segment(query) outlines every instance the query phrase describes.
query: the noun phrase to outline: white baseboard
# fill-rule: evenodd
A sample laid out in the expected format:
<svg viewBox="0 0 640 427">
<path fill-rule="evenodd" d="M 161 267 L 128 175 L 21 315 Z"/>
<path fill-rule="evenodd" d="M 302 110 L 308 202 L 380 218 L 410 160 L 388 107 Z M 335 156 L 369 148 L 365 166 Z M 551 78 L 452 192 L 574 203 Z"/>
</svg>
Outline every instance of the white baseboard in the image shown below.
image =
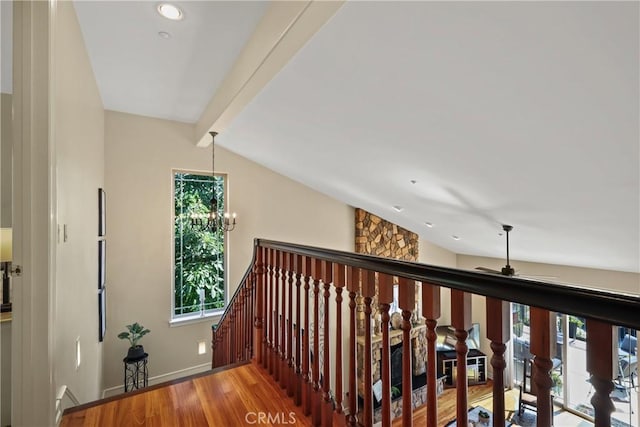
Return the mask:
<svg viewBox="0 0 640 427">
<path fill-rule="evenodd" d="M 149 385 L 153 385 L 168 381 L 169 381 L 211 370 L 211 363 L 208 363 L 199 365 L 155 376 L 149 378 Z M 119 394 L 124 393 L 124 385 L 104 389 L 102 395 L 103 398 L 110 397 Z"/>
</svg>

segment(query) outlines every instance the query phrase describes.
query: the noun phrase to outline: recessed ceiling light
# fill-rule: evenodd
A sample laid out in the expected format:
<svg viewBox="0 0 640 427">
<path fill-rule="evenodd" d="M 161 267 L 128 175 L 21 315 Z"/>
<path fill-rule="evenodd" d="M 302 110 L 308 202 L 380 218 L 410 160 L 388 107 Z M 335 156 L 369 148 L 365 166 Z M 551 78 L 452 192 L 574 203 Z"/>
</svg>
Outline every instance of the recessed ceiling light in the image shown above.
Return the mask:
<svg viewBox="0 0 640 427">
<path fill-rule="evenodd" d="M 394 208 L 393 209 L 398 212 L 402 212 L 404 208 L 400 206 L 396 205 L 392 207 Z"/>
<path fill-rule="evenodd" d="M 427 227 L 432 228 L 433 228 L 433 224 L 430 222 L 426 222 L 424 223 Z"/>
<path fill-rule="evenodd" d="M 452 235 L 452 238 L 455 240 L 460 240 L 460 237 L 456 235 Z"/>
<path fill-rule="evenodd" d="M 157 33 L 161 38 L 168 39 L 171 37 L 171 34 L 167 32 L 163 31 L 161 31 Z"/>
<path fill-rule="evenodd" d="M 158 12 L 163 16 L 168 19 L 175 20 L 180 20 L 183 18 L 183 14 L 181 10 L 177 7 L 171 4 L 167 3 L 160 3 L 157 8 Z"/>
</svg>

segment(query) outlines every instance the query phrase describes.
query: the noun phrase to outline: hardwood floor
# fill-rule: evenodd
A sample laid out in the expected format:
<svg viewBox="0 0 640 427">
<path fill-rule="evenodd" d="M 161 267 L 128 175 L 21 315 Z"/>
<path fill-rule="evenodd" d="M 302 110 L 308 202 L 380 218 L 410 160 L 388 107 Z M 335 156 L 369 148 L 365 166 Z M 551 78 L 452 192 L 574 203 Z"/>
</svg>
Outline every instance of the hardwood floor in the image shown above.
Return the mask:
<svg viewBox="0 0 640 427">
<path fill-rule="evenodd" d="M 254 425 L 269 426 L 291 425 L 302 426 L 311 426 L 310 422 L 269 376 L 253 364 L 247 364 L 232 369 L 159 387 L 151 388 L 100 404 L 74 408 L 66 412 L 61 423 L 62 427 L 94 426 L 98 427 L 155 426 L 181 426 L 190 427 Z"/>
<path fill-rule="evenodd" d="M 66 411 L 60 427 L 122 427 L 135 426 L 200 427 L 215 426 L 225 427 L 257 425 L 264 426 L 311 426 L 310 421 L 266 372 L 251 363 L 220 371 L 176 381 L 76 407 Z M 447 389 L 438 399 L 438 425 L 442 426 L 456 417 L 455 389 Z M 468 387 L 469 406 L 483 406 L 491 410 L 492 382 L 486 384 Z M 517 402 L 517 390 L 506 391 L 505 405 L 507 412 L 505 417 L 513 415 Z M 421 407 L 414 411 L 414 426 L 426 425 L 426 407 Z M 560 423 L 556 416 L 556 425 L 571 426 L 584 425 L 584 421 L 573 416 L 575 421 Z M 344 425 L 343 418 L 335 416 L 334 426 Z M 400 418 L 393 422 L 393 426 L 402 426 Z"/>
<path fill-rule="evenodd" d="M 443 394 L 438 397 L 438 425 L 443 426 L 456 417 L 456 388 L 444 389 Z M 492 394 L 492 382 L 488 380 L 487 384 L 470 386 L 468 390 L 468 396 L 469 406 L 475 406 L 481 402 L 491 398 Z M 413 421 L 415 426 L 426 425 L 426 406 L 422 406 L 414 411 L 413 416 Z M 403 426 L 400 417 L 391 424 L 395 427 Z"/>
</svg>

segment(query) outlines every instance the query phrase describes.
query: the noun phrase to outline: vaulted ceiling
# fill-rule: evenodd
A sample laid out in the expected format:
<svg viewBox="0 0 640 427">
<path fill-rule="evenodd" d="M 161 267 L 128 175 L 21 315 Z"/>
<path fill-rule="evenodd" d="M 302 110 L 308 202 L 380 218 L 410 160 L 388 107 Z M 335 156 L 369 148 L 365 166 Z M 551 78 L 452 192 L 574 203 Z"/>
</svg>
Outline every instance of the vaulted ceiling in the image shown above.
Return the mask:
<svg viewBox="0 0 640 427">
<path fill-rule="evenodd" d="M 78 1 L 74 2 L 106 109 L 194 123 L 194 144 L 206 144 L 205 133 L 210 129 L 220 132 L 217 144 L 350 205 L 361 207 L 419 233 L 423 238 L 457 253 L 503 258 L 505 254 L 501 223 L 512 224 L 511 255 L 513 259 L 635 272 L 640 272 L 639 2 L 232 2 L 175 1 L 185 14 L 181 21 L 170 21 L 158 15 L 155 2 Z"/>
</svg>

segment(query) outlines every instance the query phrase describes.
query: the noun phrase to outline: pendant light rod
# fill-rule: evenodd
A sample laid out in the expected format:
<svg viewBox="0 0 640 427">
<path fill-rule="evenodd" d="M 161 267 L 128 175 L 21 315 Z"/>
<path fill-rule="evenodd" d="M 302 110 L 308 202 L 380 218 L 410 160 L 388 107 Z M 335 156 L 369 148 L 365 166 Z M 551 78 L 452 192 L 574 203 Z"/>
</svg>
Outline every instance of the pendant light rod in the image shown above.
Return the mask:
<svg viewBox="0 0 640 427">
<path fill-rule="evenodd" d="M 214 131 L 210 131 L 209 133 L 212 137 L 212 141 L 211 145 L 212 153 L 211 157 L 212 159 L 212 184 L 210 206 L 210 210 L 208 214 L 200 214 L 202 215 L 195 214 L 191 216 L 191 223 L 192 227 L 196 227 L 213 232 L 220 230 L 224 232 L 231 231 L 235 228 L 236 222 L 236 216 L 235 212 L 231 214 L 225 212 L 223 207 L 223 212 L 222 216 L 218 211 L 218 202 L 216 196 L 216 186 L 217 182 L 215 172 L 215 138 L 218 133 Z"/>
</svg>

